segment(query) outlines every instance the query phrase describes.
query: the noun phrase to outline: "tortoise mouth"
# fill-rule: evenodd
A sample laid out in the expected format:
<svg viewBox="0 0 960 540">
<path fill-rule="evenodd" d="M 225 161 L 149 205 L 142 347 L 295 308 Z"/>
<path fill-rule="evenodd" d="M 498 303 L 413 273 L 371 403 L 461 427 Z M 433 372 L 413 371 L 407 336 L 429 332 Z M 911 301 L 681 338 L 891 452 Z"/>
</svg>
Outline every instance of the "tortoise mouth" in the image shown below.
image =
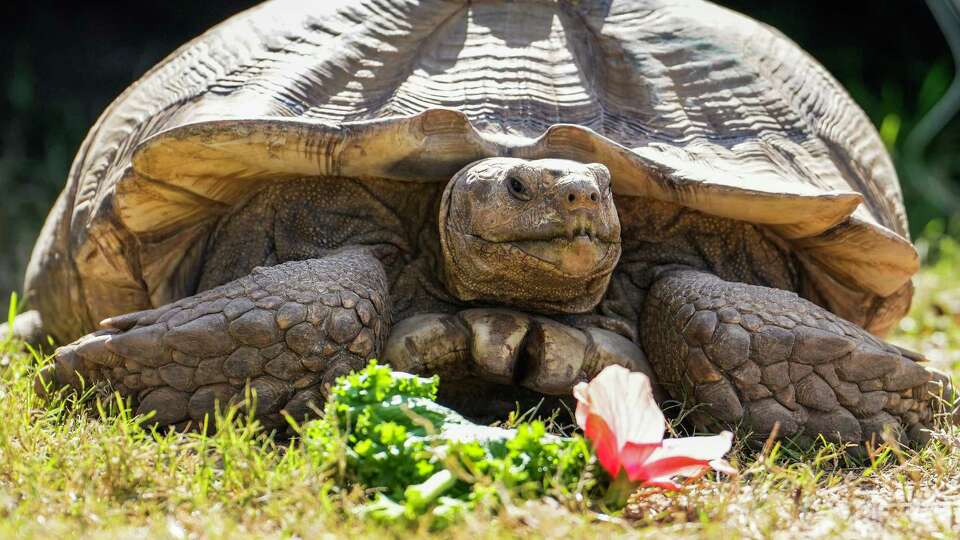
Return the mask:
<svg viewBox="0 0 960 540">
<path fill-rule="evenodd" d="M 564 278 L 575 279 L 591 278 L 607 272 L 619 260 L 620 240 L 611 241 L 600 238 L 588 231 L 577 231 L 574 235 L 555 236 L 543 239 L 503 240 L 491 240 L 475 235 L 466 235 L 469 239 L 493 248 L 499 248 L 505 252 L 500 255 L 515 258 L 524 264 Z"/>
<path fill-rule="evenodd" d="M 511 243 L 517 244 L 541 242 L 547 243 L 565 241 L 572 242 L 585 239 L 598 243 L 613 244 L 620 242 L 620 236 L 619 227 L 612 227 L 601 222 L 597 222 L 596 218 L 586 214 L 578 214 L 563 222 L 554 222 L 547 225 L 541 225 L 535 228 L 516 229 L 503 233 L 487 233 L 480 231 L 465 234 L 474 238 L 493 244 Z"/>
<path fill-rule="evenodd" d="M 509 242 L 510 246 L 520 251 L 525 255 L 551 267 L 565 276 L 573 278 L 581 278 L 590 276 L 609 267 L 608 262 L 618 250 L 619 242 L 609 242 L 600 240 L 588 234 L 578 234 L 571 239 L 566 237 L 559 237 L 543 241 L 529 241 Z"/>
</svg>

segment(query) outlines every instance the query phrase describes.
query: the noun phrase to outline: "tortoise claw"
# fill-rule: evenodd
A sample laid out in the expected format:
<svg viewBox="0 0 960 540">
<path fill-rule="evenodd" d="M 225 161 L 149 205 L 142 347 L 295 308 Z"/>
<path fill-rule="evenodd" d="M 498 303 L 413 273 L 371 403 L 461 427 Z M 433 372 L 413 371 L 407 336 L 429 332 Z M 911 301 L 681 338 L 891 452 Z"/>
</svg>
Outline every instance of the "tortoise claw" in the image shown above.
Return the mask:
<svg viewBox="0 0 960 540">
<path fill-rule="evenodd" d="M 473 309 L 461 312 L 460 317 L 470 330 L 470 354 L 469 359 L 475 372 L 483 379 L 493 383 L 512 384 L 515 380 L 515 371 L 531 326 L 531 317 L 521 313 L 499 309 Z"/>
<path fill-rule="evenodd" d="M 384 360 L 398 371 L 424 375 L 438 374 L 445 378 L 461 378 L 466 375 L 469 331 L 456 316 L 443 314 L 422 314 L 405 319 L 394 326 L 384 348 Z"/>
<path fill-rule="evenodd" d="M 93 381 L 88 365 L 72 346 L 59 347 L 55 352 L 55 360 L 53 364 L 45 367 L 38 372 L 34 381 L 34 389 L 37 395 L 45 399 L 62 387 L 71 387 L 79 390 Z"/>
<path fill-rule="evenodd" d="M 586 359 L 588 340 L 587 335 L 581 330 L 558 323 L 549 319 L 536 317 L 528 334 L 522 363 L 515 375 L 520 385 L 535 391 L 553 395 L 569 394 L 575 384 L 587 378 L 583 370 L 584 364 L 591 364 Z"/>
<path fill-rule="evenodd" d="M 105 331 L 101 331 L 82 339 L 74 345 L 70 346 L 76 354 L 86 361 L 104 367 L 115 367 L 121 363 L 122 359 L 108 348 L 108 343 L 112 336 L 113 332 Z"/>
<path fill-rule="evenodd" d="M 162 339 L 167 329 L 162 325 L 151 325 L 147 326 L 137 327 L 127 331 L 108 336 L 103 343 L 106 349 L 115 354 L 125 358 L 137 359 L 142 363 L 154 367 L 155 362 L 151 362 L 168 355 L 163 346 Z"/>
<path fill-rule="evenodd" d="M 150 309 L 118 315 L 102 320 L 99 324 L 102 328 L 120 330 L 124 331 L 130 329 L 139 324 L 148 324 L 157 317 L 152 316 L 162 312 L 162 310 L 154 309 Z"/>
</svg>

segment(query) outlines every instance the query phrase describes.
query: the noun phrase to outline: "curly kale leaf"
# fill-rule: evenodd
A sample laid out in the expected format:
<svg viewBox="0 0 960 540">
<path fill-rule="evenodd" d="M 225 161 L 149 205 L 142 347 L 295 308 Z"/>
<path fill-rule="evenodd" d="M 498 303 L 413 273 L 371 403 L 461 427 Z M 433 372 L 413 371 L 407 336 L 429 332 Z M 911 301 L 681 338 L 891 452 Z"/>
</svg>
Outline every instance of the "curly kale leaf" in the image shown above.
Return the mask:
<svg viewBox="0 0 960 540">
<path fill-rule="evenodd" d="M 515 430 L 473 424 L 454 411 L 435 402 L 439 380 L 390 371 L 388 367 L 372 362 L 364 370 L 340 378 L 331 393 L 323 419 L 302 426 L 304 444 L 320 459 L 329 459 L 341 451 L 346 479 L 379 491 L 377 498 L 362 508 L 364 515 L 384 522 L 411 522 L 428 515 L 436 528 L 446 526 L 480 502 L 497 501 L 505 487 L 512 497 L 535 498 L 550 494 L 562 495 L 590 489 L 594 483 L 585 472 L 593 461 L 588 445 L 582 437 L 565 438 L 548 434 L 542 422 L 521 423 Z"/>
</svg>

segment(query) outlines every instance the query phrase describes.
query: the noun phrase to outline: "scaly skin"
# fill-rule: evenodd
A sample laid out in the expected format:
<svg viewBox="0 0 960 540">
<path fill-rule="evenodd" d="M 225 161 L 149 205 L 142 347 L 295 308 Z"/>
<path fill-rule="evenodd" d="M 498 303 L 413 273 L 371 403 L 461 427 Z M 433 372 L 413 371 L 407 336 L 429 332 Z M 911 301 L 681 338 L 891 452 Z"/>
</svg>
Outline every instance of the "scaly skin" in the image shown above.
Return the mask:
<svg viewBox="0 0 960 540">
<path fill-rule="evenodd" d="M 778 422 L 780 436 L 804 435 L 812 439 L 821 433 L 829 439 L 855 443 L 878 439 L 887 425 L 905 440 L 925 441 L 945 381 L 869 333 L 789 291 L 724 281 L 701 271 L 681 270 L 665 273 L 652 287 L 642 315 L 642 341 L 661 383 L 677 398 L 705 406 L 696 419 L 710 427 L 742 424 L 760 440 L 765 439 Z"/>
<path fill-rule="evenodd" d="M 247 388 L 256 392 L 256 416 L 269 427 L 283 426 L 281 409 L 299 419 L 310 414 L 312 408 L 321 406 L 324 392 L 337 376 L 362 367 L 368 358 L 378 356 L 389 327 L 386 278 L 379 261 L 364 250 L 352 250 L 320 259 L 290 262 L 256 269 L 248 276 L 160 308 L 111 318 L 103 323 L 106 328 L 57 351 L 57 366 L 50 374 L 55 383 L 77 385 L 73 370 L 93 381 L 108 379 L 121 394 L 132 398 L 138 403 L 137 414 L 154 413 L 153 421 L 161 425 L 202 422 L 204 416 L 213 413 L 216 401 L 222 405 L 242 401 Z"/>
</svg>

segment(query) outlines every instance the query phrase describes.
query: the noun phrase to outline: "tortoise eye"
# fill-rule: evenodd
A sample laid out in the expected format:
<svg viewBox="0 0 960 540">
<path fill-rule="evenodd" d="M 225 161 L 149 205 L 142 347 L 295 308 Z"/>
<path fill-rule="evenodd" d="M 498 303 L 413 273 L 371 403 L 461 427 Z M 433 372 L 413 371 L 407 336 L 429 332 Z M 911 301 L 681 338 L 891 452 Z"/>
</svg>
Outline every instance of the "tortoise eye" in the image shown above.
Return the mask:
<svg viewBox="0 0 960 540">
<path fill-rule="evenodd" d="M 508 189 L 511 195 L 516 198 L 522 200 L 530 200 L 530 193 L 524 182 L 515 176 L 510 176 L 507 180 Z"/>
</svg>

